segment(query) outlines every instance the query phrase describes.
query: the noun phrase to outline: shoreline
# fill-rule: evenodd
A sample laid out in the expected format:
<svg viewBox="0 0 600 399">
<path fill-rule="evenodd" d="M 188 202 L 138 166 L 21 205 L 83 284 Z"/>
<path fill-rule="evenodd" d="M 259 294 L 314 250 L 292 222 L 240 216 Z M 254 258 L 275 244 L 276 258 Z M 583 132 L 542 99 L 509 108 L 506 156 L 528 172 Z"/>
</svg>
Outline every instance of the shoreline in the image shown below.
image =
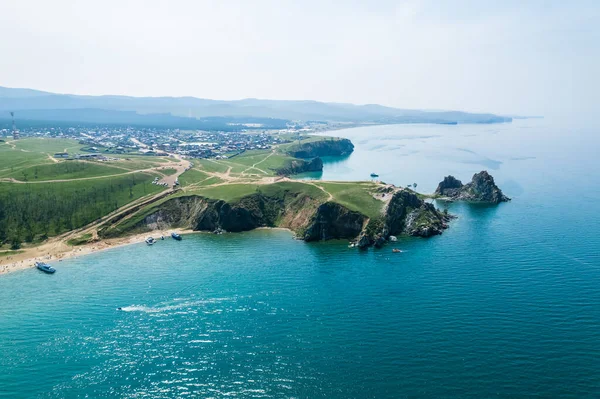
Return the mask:
<svg viewBox="0 0 600 399">
<path fill-rule="evenodd" d="M 35 247 L 22 249 L 23 252 L 0 258 L 0 276 L 21 270 L 35 267 L 35 262 L 40 261 L 59 262 L 65 259 L 73 258 L 138 243 L 143 243 L 148 236 L 156 235 L 157 230 L 149 232 L 141 233 L 119 238 L 105 239 L 77 246 L 71 246 L 62 241 L 50 241 Z M 189 229 L 169 229 L 169 234 L 162 232 L 162 235 L 170 238 L 170 232 L 175 232 L 182 235 L 199 234 L 212 234 L 207 231 L 197 231 Z M 259 227 L 254 230 L 284 230 L 293 233 L 290 229 L 279 227 Z M 5 260 L 10 261 L 5 264 Z"/>
<path fill-rule="evenodd" d="M 17 271 L 35 267 L 34 263 L 37 261 L 59 262 L 65 259 L 88 255 L 110 249 L 124 246 L 144 242 L 145 238 L 153 234 L 151 232 L 147 232 L 124 237 L 109 239 L 105 239 L 76 246 L 71 246 L 61 241 L 51 241 L 40 245 L 40 246 L 24 249 L 22 253 L 0 258 L 0 275 L 7 274 Z M 188 229 L 172 229 L 168 230 L 184 235 L 198 232 Z M 8 259 L 7 263 L 3 262 Z"/>
</svg>

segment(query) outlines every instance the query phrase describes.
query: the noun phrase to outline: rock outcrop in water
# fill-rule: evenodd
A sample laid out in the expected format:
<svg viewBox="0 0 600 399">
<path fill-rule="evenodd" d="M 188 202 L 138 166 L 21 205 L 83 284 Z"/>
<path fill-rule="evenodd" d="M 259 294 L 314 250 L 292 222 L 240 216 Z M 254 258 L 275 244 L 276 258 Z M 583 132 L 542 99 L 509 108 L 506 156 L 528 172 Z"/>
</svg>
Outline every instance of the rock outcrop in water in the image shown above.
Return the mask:
<svg viewBox="0 0 600 399">
<path fill-rule="evenodd" d="M 471 182 L 463 185 L 461 181 L 451 176 L 447 176 L 438 186 L 435 192 L 435 195 L 446 197 L 455 200 L 460 200 L 478 202 L 485 202 L 497 204 L 501 202 L 510 201 L 510 198 L 504 195 L 500 189 L 496 185 L 492 176 L 485 170 L 474 175 Z"/>
<path fill-rule="evenodd" d="M 354 149 L 353 143 L 347 139 L 331 138 L 331 139 L 309 142 L 293 145 L 288 150 L 288 154 L 297 158 L 310 158 L 328 156 L 342 156 L 351 154 Z"/>
<path fill-rule="evenodd" d="M 290 162 L 290 164 L 283 168 L 276 170 L 276 174 L 286 176 L 308 172 L 319 172 L 323 170 L 323 162 L 320 157 L 316 157 L 310 161 L 308 161 L 301 159 L 295 159 Z"/>
</svg>

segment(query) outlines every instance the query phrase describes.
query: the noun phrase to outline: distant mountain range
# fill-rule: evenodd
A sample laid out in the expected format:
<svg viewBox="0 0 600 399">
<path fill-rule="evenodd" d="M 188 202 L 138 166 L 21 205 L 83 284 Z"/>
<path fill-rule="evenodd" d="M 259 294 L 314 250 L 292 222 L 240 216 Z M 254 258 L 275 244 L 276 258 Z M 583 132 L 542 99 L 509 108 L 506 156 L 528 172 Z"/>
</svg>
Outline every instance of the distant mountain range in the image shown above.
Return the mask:
<svg viewBox="0 0 600 399">
<path fill-rule="evenodd" d="M 235 126 L 241 124 L 261 124 L 266 127 L 279 127 L 290 121 L 299 121 L 306 122 L 315 121 L 363 124 L 368 123 L 383 124 L 406 123 L 499 123 L 512 121 L 511 117 L 488 114 L 479 114 L 456 111 L 431 111 L 400 109 L 373 104 L 359 105 L 340 103 L 327 103 L 315 101 L 291 101 L 248 99 L 229 101 L 210 100 L 192 97 L 135 97 L 110 95 L 98 96 L 59 94 L 29 89 L 6 88 L 0 86 L 0 119 L 9 119 L 8 111 L 14 111 L 19 120 L 35 121 L 138 125 L 180 128 L 194 128 L 201 129 L 224 123 L 228 126 Z"/>
</svg>

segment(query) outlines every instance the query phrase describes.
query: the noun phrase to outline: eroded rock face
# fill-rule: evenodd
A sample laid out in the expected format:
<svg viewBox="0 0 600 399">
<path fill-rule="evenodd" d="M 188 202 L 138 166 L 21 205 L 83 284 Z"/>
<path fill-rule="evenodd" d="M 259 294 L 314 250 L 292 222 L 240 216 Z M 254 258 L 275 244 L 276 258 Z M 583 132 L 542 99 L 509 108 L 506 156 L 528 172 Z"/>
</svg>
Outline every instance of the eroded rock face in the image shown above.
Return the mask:
<svg viewBox="0 0 600 399">
<path fill-rule="evenodd" d="M 423 205 L 423 201 L 418 198 L 416 194 L 408 190 L 401 190 L 394 194 L 388 204 L 385 214 L 385 225 L 389 234 L 393 235 L 402 234 L 406 226 L 407 215 L 414 210 L 419 208 Z"/>
<path fill-rule="evenodd" d="M 233 203 L 196 196 L 190 196 L 172 199 L 162 204 L 158 209 L 141 220 L 133 229 L 150 230 L 164 230 L 174 227 L 183 227 L 201 231 L 219 231 L 238 232 L 251 230 L 260 227 L 272 227 L 279 226 L 293 228 L 305 241 L 316 241 L 340 238 L 353 239 L 357 237 L 367 219 L 365 215 L 352 211 L 337 203 L 330 202 L 319 204 L 307 196 L 287 194 L 285 198 L 267 196 L 261 193 L 257 193 L 242 198 Z"/>
<path fill-rule="evenodd" d="M 359 248 L 364 249 L 368 248 L 372 243 L 372 241 L 369 237 L 367 233 L 363 231 L 363 232 L 360 233 L 357 243 L 356 243 Z"/>
<path fill-rule="evenodd" d="M 445 177 L 436 190 L 435 194 L 447 197 L 456 200 L 461 200 L 479 202 L 498 203 L 510 200 L 496 185 L 492 176 L 485 170 L 474 175 L 471 182 L 464 185 L 452 176 Z"/>
<path fill-rule="evenodd" d="M 437 188 L 434 194 L 443 196 L 447 196 L 451 197 L 457 194 L 463 186 L 462 182 L 453 176 L 450 175 L 445 177 L 443 181 L 439 183 Z"/>
<path fill-rule="evenodd" d="M 398 235 L 403 234 L 415 236 L 427 237 L 440 234 L 448 227 L 446 222 L 449 220 L 449 216 L 438 211 L 432 204 L 424 202 L 415 193 L 408 190 L 402 190 L 395 193 L 389 203 L 385 213 L 386 235 Z"/>
<path fill-rule="evenodd" d="M 305 232 L 303 237 L 305 241 L 312 241 L 325 240 L 339 238 L 354 238 L 359 235 L 366 220 L 366 216 L 358 212 L 351 211 L 341 205 L 331 202 L 326 202 L 318 207 L 317 210 Z"/>
<path fill-rule="evenodd" d="M 291 175 L 303 173 L 308 172 L 318 172 L 323 170 L 323 162 L 320 157 L 316 157 L 310 161 L 308 161 L 301 159 L 292 160 L 289 165 L 276 171 L 278 175 Z"/>
</svg>

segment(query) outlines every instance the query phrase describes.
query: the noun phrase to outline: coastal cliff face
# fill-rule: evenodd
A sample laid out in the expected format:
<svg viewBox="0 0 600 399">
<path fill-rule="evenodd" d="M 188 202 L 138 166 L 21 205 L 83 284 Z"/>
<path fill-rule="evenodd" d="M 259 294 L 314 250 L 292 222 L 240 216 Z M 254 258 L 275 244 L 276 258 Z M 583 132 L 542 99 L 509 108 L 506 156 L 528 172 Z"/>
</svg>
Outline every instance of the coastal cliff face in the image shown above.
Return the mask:
<svg viewBox="0 0 600 399">
<path fill-rule="evenodd" d="M 389 203 L 385 213 L 386 219 L 386 228 L 389 235 L 399 235 L 404 234 L 414 236 L 428 237 L 441 234 L 449 226 L 445 223 L 449 220 L 449 216 L 439 212 L 432 204 L 424 202 L 414 193 L 407 190 L 402 190 L 395 193 Z"/>
<path fill-rule="evenodd" d="M 211 199 L 195 195 L 178 197 L 166 201 L 152 210 L 139 221 L 131 226 L 129 230 L 138 232 L 176 228 L 187 228 L 199 231 L 221 231 L 238 232 L 251 230 L 260 227 L 282 227 L 289 228 L 305 241 L 316 241 L 334 239 L 346 239 L 355 240 L 360 247 L 374 246 L 381 247 L 391 235 L 407 235 L 425 237 L 440 234 L 447 227 L 448 215 L 437 211 L 433 205 L 426 203 L 410 190 L 402 189 L 393 193 L 381 217 L 370 219 L 365 215 L 332 201 L 322 202 L 305 194 L 288 192 L 279 195 L 271 196 L 260 193 L 249 195 L 233 202 Z M 126 233 L 117 228 L 117 232 Z"/>
<path fill-rule="evenodd" d="M 351 211 L 341 205 L 331 202 L 327 202 L 319 206 L 305 231 L 303 238 L 306 241 L 313 241 L 326 240 L 338 238 L 356 238 L 362 230 L 367 217 L 359 212 Z"/>
<path fill-rule="evenodd" d="M 463 185 L 461 181 L 451 176 L 447 176 L 438 186 L 435 192 L 435 195 L 447 197 L 454 200 L 461 200 L 477 202 L 486 202 L 496 204 L 502 202 L 510 201 L 510 198 L 504 195 L 495 183 L 493 177 L 485 170 L 474 175 L 471 182 Z"/>
<path fill-rule="evenodd" d="M 383 246 L 390 236 L 403 235 L 425 237 L 429 237 L 441 234 L 448 226 L 447 222 L 453 217 L 445 213 L 439 212 L 432 204 L 424 202 L 413 192 L 409 190 L 403 189 L 394 193 L 387 206 L 381 219 L 376 219 L 370 220 L 367 226 L 360 234 L 355 244 L 362 249 L 372 245 L 379 247 Z"/>
<path fill-rule="evenodd" d="M 338 203 L 328 202 L 319 204 L 309 197 L 302 196 L 285 199 L 269 197 L 261 194 L 255 194 L 243 198 L 234 204 L 219 200 L 213 200 L 198 196 L 190 196 L 175 198 L 162 204 L 159 209 L 144 217 L 133 229 L 148 231 L 176 227 L 189 228 L 199 231 L 214 231 L 223 230 L 231 232 L 247 231 L 260 227 L 283 227 L 290 228 L 306 241 L 314 241 L 341 238 L 353 239 L 360 233 L 367 218 L 362 213 L 351 211 Z"/>
<path fill-rule="evenodd" d="M 223 230 L 231 232 L 238 232 L 251 230 L 260 227 L 285 227 L 295 230 L 306 224 L 309 217 L 306 212 L 314 213 L 317 206 L 315 201 L 306 196 L 292 194 L 282 197 L 271 197 L 257 193 L 245 197 L 233 203 L 194 195 L 175 198 L 167 201 L 159 206 L 155 211 L 146 216 L 132 228 L 136 230 L 149 230 L 166 229 L 174 227 L 188 228 L 199 231 L 210 231 Z"/>
<path fill-rule="evenodd" d="M 311 161 L 307 161 L 302 159 L 296 159 L 292 160 L 288 166 L 281 168 L 276 171 L 277 174 L 286 176 L 308 172 L 319 172 L 323 170 L 323 162 L 321 158 L 317 156 L 313 159 Z"/>
<path fill-rule="evenodd" d="M 354 150 L 354 146 L 350 140 L 346 139 L 336 139 L 338 138 L 304 143 L 297 145 L 291 146 L 287 152 L 292 156 L 298 158 L 310 158 L 328 156 L 342 156 L 351 154 Z"/>
<path fill-rule="evenodd" d="M 376 246 L 381 248 L 391 235 L 404 235 L 428 237 L 442 233 L 451 217 L 446 213 L 439 212 L 433 205 L 425 202 L 409 189 L 399 189 L 389 186 L 384 189 L 392 196 L 379 216 L 370 218 L 361 212 L 351 210 L 340 204 L 330 200 L 316 199 L 305 193 L 285 190 L 270 193 L 258 192 L 230 202 L 195 195 L 183 196 L 170 199 L 140 215 L 137 222 L 131 221 L 124 227 L 115 226 L 111 234 L 123 234 L 129 232 L 141 232 L 174 228 L 186 228 L 198 231 L 221 231 L 238 232 L 251 230 L 260 227 L 285 227 L 295 232 L 297 236 L 306 241 L 316 241 L 334 239 L 351 239 L 360 247 Z"/>
</svg>

